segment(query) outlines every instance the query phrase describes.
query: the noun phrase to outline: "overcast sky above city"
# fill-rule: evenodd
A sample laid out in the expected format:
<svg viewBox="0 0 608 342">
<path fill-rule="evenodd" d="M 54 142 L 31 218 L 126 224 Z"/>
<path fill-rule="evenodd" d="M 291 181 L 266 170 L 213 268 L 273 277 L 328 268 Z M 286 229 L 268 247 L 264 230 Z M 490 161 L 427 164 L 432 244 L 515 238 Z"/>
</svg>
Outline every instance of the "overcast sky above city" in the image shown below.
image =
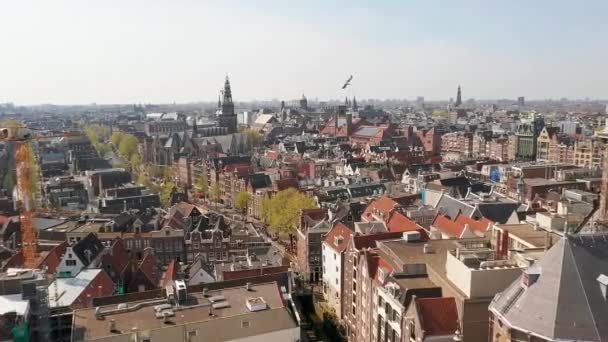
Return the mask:
<svg viewBox="0 0 608 342">
<path fill-rule="evenodd" d="M 457 85 L 462 84 L 464 98 L 491 99 L 524 96 L 529 99 L 558 98 L 608 98 L 608 43 L 608 1 L 526 0 L 494 1 L 483 0 L 407 1 L 284 1 L 120 0 L 54 1 L 5 0 L 0 3 L 0 102 L 10 101 L 20 104 L 56 103 L 143 103 L 208 101 L 216 99 L 226 73 L 230 75 L 235 101 L 259 99 L 296 99 L 304 93 L 310 98 L 328 99 L 355 95 L 359 98 L 414 98 L 420 95 L 432 100 L 454 98 Z M 352 87 L 346 94 L 338 89 L 350 73 L 355 76 Z"/>
</svg>

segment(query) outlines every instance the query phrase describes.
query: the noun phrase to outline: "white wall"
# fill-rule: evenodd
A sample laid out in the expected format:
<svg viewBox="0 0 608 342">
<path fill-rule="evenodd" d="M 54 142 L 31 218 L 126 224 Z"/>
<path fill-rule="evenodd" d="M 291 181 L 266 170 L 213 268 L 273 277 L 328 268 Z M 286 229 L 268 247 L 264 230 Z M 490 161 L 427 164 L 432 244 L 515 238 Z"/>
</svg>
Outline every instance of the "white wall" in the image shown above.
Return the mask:
<svg viewBox="0 0 608 342">
<path fill-rule="evenodd" d="M 71 276 L 75 276 L 84 268 L 84 264 L 81 261 L 73 252 L 71 247 L 67 247 L 65 253 L 62 257 L 61 261 L 57 269 L 57 273 L 65 273 L 70 272 Z M 67 260 L 74 260 L 76 265 L 67 265 Z"/>
<path fill-rule="evenodd" d="M 464 293 L 470 298 L 491 297 L 497 293 L 501 292 L 520 276 L 522 272 L 520 268 L 504 268 L 477 270 L 471 269 L 464 264 L 449 252 L 447 252 L 446 269 L 448 279 L 456 285 Z"/>
<path fill-rule="evenodd" d="M 330 245 L 330 241 L 324 241 L 322 249 L 324 270 L 322 279 L 324 283 L 328 288 L 328 290 L 325 296 L 328 303 L 336 312 L 339 318 L 340 316 L 340 303 L 342 283 L 341 275 L 342 271 L 341 267 L 342 263 L 341 259 L 342 255 L 334 250 Z"/>
</svg>

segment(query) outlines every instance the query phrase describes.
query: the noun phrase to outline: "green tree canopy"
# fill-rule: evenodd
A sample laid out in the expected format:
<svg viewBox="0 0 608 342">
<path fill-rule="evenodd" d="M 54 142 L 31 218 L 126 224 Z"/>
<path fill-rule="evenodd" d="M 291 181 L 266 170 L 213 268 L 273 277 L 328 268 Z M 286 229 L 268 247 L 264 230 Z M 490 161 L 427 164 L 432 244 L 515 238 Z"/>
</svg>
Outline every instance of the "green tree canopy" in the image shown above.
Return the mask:
<svg viewBox="0 0 608 342">
<path fill-rule="evenodd" d="M 112 144 L 115 148 L 119 148 L 120 143 L 124 136 L 124 133 L 120 132 L 114 132 L 112 135 L 110 140 Z"/>
<path fill-rule="evenodd" d="M 22 123 L 16 120 L 11 119 L 7 119 L 0 122 L 0 127 L 11 128 L 22 127 L 23 125 Z"/>
<path fill-rule="evenodd" d="M 130 159 L 130 163 L 133 169 L 138 171 L 141 165 L 141 158 L 139 154 L 137 153 L 135 153 L 131 155 Z"/>
<path fill-rule="evenodd" d="M 129 134 L 125 134 L 121 140 L 118 147 L 119 153 L 127 162 L 130 162 L 132 155 L 138 153 L 138 146 L 139 142 L 135 136 Z"/>
<path fill-rule="evenodd" d="M 175 188 L 175 184 L 173 182 L 169 181 L 170 182 L 165 182 L 162 187 L 160 195 L 161 202 L 164 206 L 168 205 L 171 198 L 171 196 Z"/>
<path fill-rule="evenodd" d="M 202 176 L 198 177 L 198 178 L 195 185 L 196 189 L 200 192 L 206 197 L 209 190 L 209 185 L 206 173 L 203 172 Z"/>
<path fill-rule="evenodd" d="M 211 189 L 211 195 L 213 199 L 214 200 L 219 203 L 221 194 L 221 189 L 218 183 L 216 183 L 218 182 L 214 183 Z"/>
<path fill-rule="evenodd" d="M 245 191 L 240 191 L 237 195 L 235 199 L 235 207 L 240 210 L 244 212 L 247 208 L 251 199 L 251 195 L 250 193 Z"/>
<path fill-rule="evenodd" d="M 311 209 L 317 207 L 312 197 L 309 197 L 293 188 L 290 188 L 279 192 L 270 198 L 264 199 L 262 205 L 262 217 L 270 229 L 276 232 L 292 234 L 297 227 L 301 209 Z"/>
<path fill-rule="evenodd" d="M 255 130 L 251 129 L 246 129 L 241 132 L 246 135 L 251 146 L 256 147 L 260 146 L 262 144 L 264 137 L 261 133 Z"/>
</svg>

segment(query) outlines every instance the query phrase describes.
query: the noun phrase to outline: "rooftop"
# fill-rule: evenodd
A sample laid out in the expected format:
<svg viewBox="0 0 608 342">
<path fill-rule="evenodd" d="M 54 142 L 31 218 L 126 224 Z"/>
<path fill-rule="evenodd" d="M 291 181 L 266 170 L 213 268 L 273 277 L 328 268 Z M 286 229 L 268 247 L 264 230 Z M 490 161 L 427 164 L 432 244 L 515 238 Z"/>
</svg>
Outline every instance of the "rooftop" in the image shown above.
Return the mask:
<svg viewBox="0 0 608 342">
<path fill-rule="evenodd" d="M 103 319 L 97 319 L 95 309 L 78 310 L 74 313 L 73 332 L 73 339 L 80 339 L 85 338 L 91 340 L 100 339 L 108 336 L 127 335 L 131 334 L 134 328 L 143 333 L 155 334 L 155 330 L 165 328 L 182 328 L 195 323 L 203 329 L 198 329 L 200 339 L 207 341 L 220 341 L 237 339 L 279 330 L 297 328 L 296 323 L 285 306 L 277 283 L 273 282 L 251 285 L 249 290 L 244 286 L 235 287 L 209 291 L 205 295 L 201 293 L 189 293 L 186 300 L 178 306 L 170 305 L 168 300 L 162 297 L 152 300 L 118 304 L 131 309 L 120 309 L 115 305 L 101 307 L 97 310 L 102 313 Z M 157 318 L 155 306 L 167 304 L 167 310 L 173 314 L 167 319 Z M 260 302 L 259 297 L 265 302 L 265 309 L 255 303 Z M 112 332 L 109 327 L 110 321 L 115 325 Z"/>
<path fill-rule="evenodd" d="M 510 237 L 517 240 L 522 243 L 527 245 L 531 248 L 544 248 L 548 241 L 551 245 L 560 240 L 558 236 L 541 229 L 535 229 L 534 225 L 527 223 L 522 223 L 520 224 L 498 224 L 494 227 L 504 231 L 508 231 Z"/>
</svg>

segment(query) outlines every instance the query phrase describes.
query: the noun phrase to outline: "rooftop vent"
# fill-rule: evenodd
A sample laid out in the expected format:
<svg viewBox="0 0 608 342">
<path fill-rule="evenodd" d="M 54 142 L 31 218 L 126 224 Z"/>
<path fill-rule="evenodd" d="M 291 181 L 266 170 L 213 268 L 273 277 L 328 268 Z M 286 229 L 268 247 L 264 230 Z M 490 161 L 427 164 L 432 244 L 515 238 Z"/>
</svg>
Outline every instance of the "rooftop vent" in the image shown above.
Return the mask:
<svg viewBox="0 0 608 342">
<path fill-rule="evenodd" d="M 254 312 L 255 312 L 267 309 L 267 304 L 263 298 L 261 297 L 252 297 L 254 298 L 250 298 L 246 299 L 246 306 L 249 311 Z"/>
<path fill-rule="evenodd" d="M 417 231 L 411 231 L 407 232 L 404 232 L 402 236 L 403 238 L 406 242 L 410 242 L 419 241 L 421 237 L 421 234 Z"/>
<path fill-rule="evenodd" d="M 181 302 L 187 299 L 187 289 L 186 284 L 184 280 L 176 280 L 175 283 L 175 287 L 177 294 L 177 298 L 179 302 Z"/>
<path fill-rule="evenodd" d="M 608 298 L 608 276 L 607 276 L 604 274 L 600 274 L 597 279 L 598 283 L 599 283 L 602 294 L 604 300 L 607 300 Z"/>
<path fill-rule="evenodd" d="M 215 303 L 219 302 L 224 301 L 226 300 L 224 296 L 222 295 L 217 295 L 209 298 L 209 300 L 211 303 Z"/>
<path fill-rule="evenodd" d="M 537 281 L 540 276 L 540 270 L 537 268 L 539 267 L 531 266 L 523 273 L 522 282 L 522 283 L 525 287 L 529 287 L 533 285 Z"/>
<path fill-rule="evenodd" d="M 113 333 L 119 332 L 117 330 L 116 323 L 115 319 L 111 319 L 109 323 L 109 330 L 112 334 Z"/>
<path fill-rule="evenodd" d="M 230 303 L 226 301 L 221 301 L 223 302 L 219 302 L 212 304 L 212 308 L 215 309 L 219 309 L 226 308 L 230 307 Z"/>
<path fill-rule="evenodd" d="M 423 252 L 424 254 L 428 254 L 433 253 L 433 250 L 431 245 L 427 243 L 425 244 L 424 244 L 423 248 Z"/>
</svg>

